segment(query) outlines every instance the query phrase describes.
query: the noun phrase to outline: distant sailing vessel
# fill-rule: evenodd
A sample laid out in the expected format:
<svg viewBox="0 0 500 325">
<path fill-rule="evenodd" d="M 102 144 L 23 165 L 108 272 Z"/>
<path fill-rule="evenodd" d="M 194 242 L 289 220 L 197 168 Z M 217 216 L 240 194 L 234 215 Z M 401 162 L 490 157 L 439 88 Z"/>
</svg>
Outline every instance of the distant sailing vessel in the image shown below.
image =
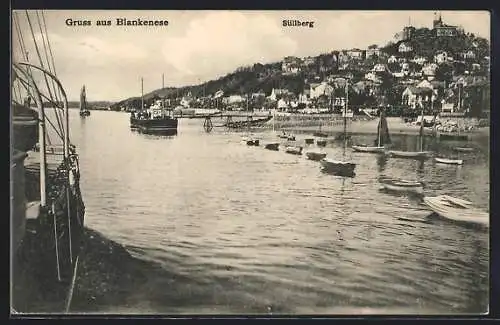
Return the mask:
<svg viewBox="0 0 500 325">
<path fill-rule="evenodd" d="M 353 145 L 352 148 L 353 150 L 358 152 L 377 153 L 381 153 L 385 152 L 385 144 L 390 144 L 391 142 L 387 122 L 384 111 L 381 111 L 378 125 L 377 130 L 377 138 L 375 141 L 376 146 L 357 145 Z"/>
<path fill-rule="evenodd" d="M 80 97 L 80 111 L 79 113 L 81 117 L 85 117 L 90 116 L 90 112 L 88 108 L 88 104 L 86 98 L 86 94 L 85 85 L 84 85 L 81 90 Z"/>
<path fill-rule="evenodd" d="M 130 120 L 130 127 L 138 130 L 144 133 L 156 134 L 173 135 L 177 134 L 178 123 L 178 119 L 173 116 L 173 110 L 165 108 L 165 101 L 161 99 L 156 101 L 146 110 L 142 110 L 131 113 Z M 142 108 L 144 105 L 143 93 L 141 98 Z M 143 88 L 143 81 L 141 78 L 141 91 Z"/>
</svg>

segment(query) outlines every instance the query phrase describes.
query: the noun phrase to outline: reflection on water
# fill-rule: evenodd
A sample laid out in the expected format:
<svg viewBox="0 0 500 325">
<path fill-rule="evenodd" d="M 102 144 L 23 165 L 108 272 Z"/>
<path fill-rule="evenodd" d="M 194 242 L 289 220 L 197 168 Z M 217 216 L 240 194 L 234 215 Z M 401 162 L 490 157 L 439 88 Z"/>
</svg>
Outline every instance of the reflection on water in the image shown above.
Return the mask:
<svg viewBox="0 0 500 325">
<path fill-rule="evenodd" d="M 478 145 L 474 154 L 462 154 L 465 166 L 439 166 L 430 160 L 423 162 L 348 151 L 347 156 L 357 164 L 354 179 L 321 174 L 319 163 L 296 156 L 264 149 L 264 143 L 281 141 L 270 132 L 253 134 L 261 139 L 261 147 L 246 146 L 240 139 L 246 132 L 234 133 L 217 127 L 208 135 L 202 128 L 203 120 L 180 120 L 178 136 L 166 138 L 129 131 L 128 114 L 113 112 L 94 112 L 86 120 L 80 119 L 76 110 L 72 117 L 72 138 L 79 150 L 87 225 L 124 245 L 137 258 L 158 263 L 173 276 L 151 274 L 145 283 L 130 290 L 127 305 L 103 306 L 101 311 L 114 312 L 167 313 L 269 312 L 280 313 L 340 313 L 377 311 L 419 313 L 477 313 L 486 311 L 488 302 L 488 232 L 432 217 L 419 199 L 379 191 L 377 178 L 382 174 L 424 181 L 426 195 L 447 194 L 463 197 L 488 210 L 489 192 L 488 144 Z M 411 150 L 417 146 L 416 138 L 393 135 L 392 139 L 398 149 Z M 330 158 L 341 158 L 342 145 L 332 143 L 323 148 Z M 454 143 L 439 147 L 440 155 L 451 155 Z M 369 143 L 373 136 L 359 137 L 359 143 Z M 298 136 L 298 142 L 308 148 Z"/>
</svg>

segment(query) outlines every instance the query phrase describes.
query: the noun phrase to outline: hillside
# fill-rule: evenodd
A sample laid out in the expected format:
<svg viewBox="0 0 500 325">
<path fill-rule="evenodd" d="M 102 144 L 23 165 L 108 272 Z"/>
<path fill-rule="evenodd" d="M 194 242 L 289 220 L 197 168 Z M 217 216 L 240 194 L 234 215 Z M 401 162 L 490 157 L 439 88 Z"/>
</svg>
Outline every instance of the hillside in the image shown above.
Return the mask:
<svg viewBox="0 0 500 325">
<path fill-rule="evenodd" d="M 313 57 L 314 64 L 307 66 L 303 66 L 301 72 L 293 75 L 287 75 L 281 72 L 281 62 L 266 64 L 257 63 L 251 66 L 238 68 L 237 70 L 222 77 L 199 85 L 194 85 L 177 88 L 167 88 L 154 90 L 144 96 L 145 104 L 149 105 L 155 97 L 178 98 L 190 93 L 195 97 L 213 94 L 222 89 L 225 96 L 229 95 L 262 92 L 269 96 L 273 88 L 284 88 L 296 94 L 303 92 L 306 81 L 315 78 L 324 79 L 325 76 L 338 72 L 337 62 L 333 58 L 332 52 Z M 432 29 L 425 28 L 413 29 L 411 39 L 407 41 L 413 46 L 415 55 L 422 56 L 432 61 L 437 51 L 446 51 L 454 57 L 470 49 L 475 49 L 478 58 L 483 58 L 490 55 L 489 43 L 486 39 L 477 37 L 469 33 L 464 33 L 454 37 L 437 37 Z M 349 64 L 349 71 L 354 78 L 354 82 L 361 80 L 366 72 L 370 70 L 377 61 L 383 60 L 382 57 L 378 59 L 369 58 L 362 62 L 356 61 Z M 400 43 L 390 41 L 380 49 L 385 57 L 398 54 L 398 47 Z M 140 107 L 140 97 L 132 97 L 114 104 L 111 108 L 117 108 L 121 106 L 127 106 Z M 445 74 L 440 70 L 437 74 Z"/>
</svg>

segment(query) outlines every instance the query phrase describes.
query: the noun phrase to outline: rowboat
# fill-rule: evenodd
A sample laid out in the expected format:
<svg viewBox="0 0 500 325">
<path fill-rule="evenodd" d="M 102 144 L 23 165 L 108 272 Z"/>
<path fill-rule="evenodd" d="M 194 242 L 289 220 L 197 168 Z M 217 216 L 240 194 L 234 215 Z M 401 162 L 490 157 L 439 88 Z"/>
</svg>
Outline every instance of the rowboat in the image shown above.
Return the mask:
<svg viewBox="0 0 500 325">
<path fill-rule="evenodd" d="M 306 138 L 305 141 L 306 144 L 313 144 L 314 143 L 314 139 L 312 138 Z"/>
<path fill-rule="evenodd" d="M 386 153 L 390 156 L 397 158 L 406 158 L 421 159 L 425 159 L 429 158 L 432 153 L 428 151 L 403 151 L 391 150 Z"/>
<path fill-rule="evenodd" d="M 383 146 L 374 146 L 358 145 L 354 145 L 353 144 L 352 149 L 357 152 L 376 153 L 381 153 L 385 152 L 385 147 Z"/>
<path fill-rule="evenodd" d="M 257 139 L 250 139 L 246 141 L 247 145 L 250 146 L 259 146 L 259 140 Z"/>
<path fill-rule="evenodd" d="M 327 155 L 326 153 L 318 152 L 306 152 L 306 155 L 309 160 L 319 161 L 325 158 Z"/>
<path fill-rule="evenodd" d="M 279 151 L 279 143 L 270 143 L 265 145 L 265 149 L 276 151 Z"/>
<path fill-rule="evenodd" d="M 287 138 L 288 141 L 295 141 L 296 140 L 295 136 L 291 135 L 290 134 Z"/>
<path fill-rule="evenodd" d="M 326 146 L 327 141 L 325 140 L 317 140 L 316 143 L 318 146 L 322 146 L 322 147 Z"/>
<path fill-rule="evenodd" d="M 436 157 L 434 158 L 436 162 L 444 164 L 458 165 L 462 165 L 463 164 L 463 160 L 459 159 L 454 159 L 440 158 Z"/>
<path fill-rule="evenodd" d="M 399 178 L 391 178 L 383 176 L 379 178 L 379 182 L 382 188 L 388 190 L 392 191 L 405 192 L 409 192 L 419 194 L 423 194 L 423 183 L 418 181 L 408 180 L 403 179 Z"/>
<path fill-rule="evenodd" d="M 424 197 L 423 201 L 433 212 L 447 219 L 473 223 L 489 226 L 489 214 L 474 207 L 473 206 L 472 202 L 457 198 L 445 195 L 441 195 L 434 197 Z"/>
<path fill-rule="evenodd" d="M 354 171 L 356 166 L 356 164 L 351 162 L 336 160 L 327 158 L 325 158 L 320 161 L 321 165 L 323 171 L 343 176 L 349 176 L 354 175 Z"/>
<path fill-rule="evenodd" d="M 290 147 L 286 147 L 285 152 L 291 154 L 297 155 L 301 155 L 302 153 L 303 148 L 302 147 L 298 147 L 288 146 Z"/>
<path fill-rule="evenodd" d="M 476 149 L 469 147 L 456 147 L 452 149 L 455 151 L 460 152 L 472 152 Z"/>
</svg>

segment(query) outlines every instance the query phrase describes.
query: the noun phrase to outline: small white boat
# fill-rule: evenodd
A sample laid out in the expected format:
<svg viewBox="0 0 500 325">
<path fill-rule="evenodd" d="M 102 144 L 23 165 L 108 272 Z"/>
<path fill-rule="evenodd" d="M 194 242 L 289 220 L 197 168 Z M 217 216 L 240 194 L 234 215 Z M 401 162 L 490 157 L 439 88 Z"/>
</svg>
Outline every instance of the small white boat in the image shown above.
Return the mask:
<svg viewBox="0 0 500 325">
<path fill-rule="evenodd" d="M 319 161 L 325 158 L 326 158 L 327 154 L 322 152 L 306 152 L 306 155 L 309 160 Z"/>
<path fill-rule="evenodd" d="M 428 151 L 414 151 L 416 152 L 410 151 L 403 151 L 391 150 L 386 153 L 390 156 L 397 158 L 405 158 L 422 159 L 426 159 L 430 157 L 432 153 Z"/>
<path fill-rule="evenodd" d="M 352 149 L 357 152 L 376 153 L 381 153 L 385 152 L 385 147 L 383 146 L 374 146 L 358 145 L 354 145 L 353 144 Z"/>
<path fill-rule="evenodd" d="M 351 162 L 336 160 L 328 158 L 325 158 L 320 161 L 323 170 L 327 172 L 331 172 L 333 173 L 345 175 L 349 175 L 353 174 L 356 166 L 356 164 Z"/>
<path fill-rule="evenodd" d="M 382 188 L 387 190 L 394 191 L 403 192 L 407 192 L 419 194 L 423 194 L 423 183 L 418 181 L 409 180 L 397 178 L 381 177 L 379 180 Z"/>
<path fill-rule="evenodd" d="M 489 227 L 489 214 L 474 207 L 473 206 L 472 202 L 444 195 L 433 197 L 424 197 L 424 203 L 435 213 L 445 218 L 458 221 L 469 222 L 484 225 Z"/>
<path fill-rule="evenodd" d="M 461 165 L 463 164 L 463 160 L 459 159 L 451 159 L 435 157 L 436 158 L 434 158 L 437 163 L 447 164 L 456 165 Z"/>
<path fill-rule="evenodd" d="M 459 152 L 472 152 L 476 149 L 469 147 L 456 147 L 452 150 Z"/>
<path fill-rule="evenodd" d="M 288 146 L 290 147 L 286 147 L 285 152 L 291 154 L 297 155 L 301 155 L 302 153 L 303 148 L 301 147 L 296 147 Z"/>
</svg>

